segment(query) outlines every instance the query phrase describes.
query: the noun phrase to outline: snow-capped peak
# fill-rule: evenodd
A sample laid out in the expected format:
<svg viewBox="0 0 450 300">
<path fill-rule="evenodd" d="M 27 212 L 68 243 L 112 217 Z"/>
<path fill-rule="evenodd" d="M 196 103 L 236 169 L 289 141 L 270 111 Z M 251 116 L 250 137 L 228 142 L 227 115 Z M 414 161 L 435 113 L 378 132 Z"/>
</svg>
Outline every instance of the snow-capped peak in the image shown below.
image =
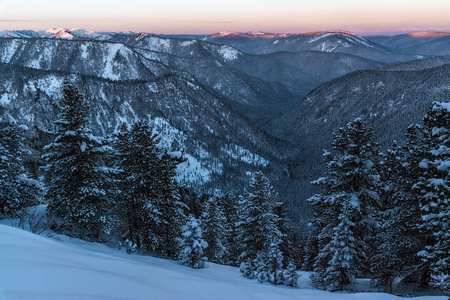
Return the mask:
<svg viewBox="0 0 450 300">
<path fill-rule="evenodd" d="M 313 36 L 332 35 L 342 35 L 350 37 L 353 37 L 358 36 L 354 33 L 349 31 L 341 30 L 327 30 L 325 31 L 317 31 L 305 33 L 302 35 Z"/>
<path fill-rule="evenodd" d="M 44 34 L 45 35 L 52 37 L 67 38 L 74 38 L 77 37 L 71 34 L 71 29 L 59 28 L 52 28 L 45 31 Z"/>
<path fill-rule="evenodd" d="M 277 33 L 270 33 L 259 31 L 238 32 L 222 31 L 211 35 L 211 38 L 230 38 L 234 39 L 245 38 L 261 38 L 266 39 L 277 38 L 286 37 L 294 35 L 295 34 Z"/>
<path fill-rule="evenodd" d="M 412 32 L 407 34 L 408 36 L 418 38 L 434 38 L 445 37 L 450 36 L 450 32 L 440 32 L 424 31 L 420 31 L 418 32 Z"/>
</svg>

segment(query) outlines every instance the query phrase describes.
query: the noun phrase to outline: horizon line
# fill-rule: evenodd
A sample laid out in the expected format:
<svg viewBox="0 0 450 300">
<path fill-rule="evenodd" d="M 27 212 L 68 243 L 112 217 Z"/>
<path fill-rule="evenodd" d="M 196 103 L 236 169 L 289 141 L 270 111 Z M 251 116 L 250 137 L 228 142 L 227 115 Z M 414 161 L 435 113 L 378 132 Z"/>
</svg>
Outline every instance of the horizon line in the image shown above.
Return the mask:
<svg viewBox="0 0 450 300">
<path fill-rule="evenodd" d="M 383 30 L 376 31 L 366 30 L 329 29 L 322 30 L 302 31 L 276 31 L 254 30 L 242 31 L 226 30 L 211 32 L 204 32 L 200 33 L 194 32 L 189 33 L 183 32 L 160 33 L 149 31 L 119 30 L 95 30 L 78 27 L 52 27 L 44 30 L 40 29 L 1 29 L 0 32 L 7 31 L 22 31 L 45 32 L 53 30 L 63 30 L 67 31 L 82 30 L 90 31 L 98 33 L 130 33 L 139 34 L 143 33 L 145 34 L 164 35 L 168 36 L 175 35 L 213 35 L 223 33 L 239 34 L 246 35 L 244 34 L 260 33 L 278 35 L 302 35 L 326 33 L 344 33 L 362 36 L 391 36 L 415 33 L 448 33 L 450 36 L 450 29 L 413 29 L 409 30 L 405 29 Z"/>
</svg>

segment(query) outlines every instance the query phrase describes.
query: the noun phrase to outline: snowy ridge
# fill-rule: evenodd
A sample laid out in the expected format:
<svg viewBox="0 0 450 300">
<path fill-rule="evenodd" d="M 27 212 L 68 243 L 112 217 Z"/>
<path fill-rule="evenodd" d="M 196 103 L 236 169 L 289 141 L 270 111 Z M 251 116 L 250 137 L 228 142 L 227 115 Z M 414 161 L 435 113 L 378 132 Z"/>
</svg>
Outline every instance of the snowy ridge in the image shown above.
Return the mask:
<svg viewBox="0 0 450 300">
<path fill-rule="evenodd" d="M 70 33 L 70 28 L 69 30 L 62 28 L 52 28 L 50 29 L 49 29 L 44 32 L 44 36 L 52 37 L 65 38 L 71 39 L 77 37 Z"/>
<path fill-rule="evenodd" d="M 266 39 L 279 38 L 292 36 L 297 34 L 277 33 L 270 33 L 258 31 L 241 32 L 223 31 L 211 35 L 210 37 L 214 39 L 227 38 L 237 39 L 240 38 L 259 38 Z"/>
<path fill-rule="evenodd" d="M 420 31 L 418 32 L 413 32 L 406 34 L 408 36 L 418 38 L 433 38 L 446 37 L 450 36 L 450 32 L 440 32 L 424 31 Z"/>
<path fill-rule="evenodd" d="M 46 39 L 38 39 L 32 40 L 11 38 L 11 39 L 0 39 L 0 62 L 5 63 L 11 63 L 36 69 L 49 70 L 51 69 L 64 70 L 98 76 L 114 80 L 139 79 L 154 75 L 143 66 L 141 62 L 141 57 L 126 46 L 120 43 L 101 43 L 93 41 L 65 39 L 54 40 Z M 157 71 L 156 66 L 152 69 Z"/>
<path fill-rule="evenodd" d="M 315 33 L 307 34 L 316 36 L 312 38 L 307 43 L 313 43 L 318 41 L 324 39 L 335 36 L 343 39 L 344 41 L 339 40 L 336 42 L 331 44 L 321 44 L 320 47 L 323 48 L 319 51 L 327 52 L 331 52 L 339 46 L 341 45 L 345 47 L 350 47 L 348 43 L 359 44 L 365 46 L 365 47 L 376 48 L 375 46 L 368 41 L 362 37 L 350 32 L 342 31 L 331 31 L 333 32 Z"/>
</svg>

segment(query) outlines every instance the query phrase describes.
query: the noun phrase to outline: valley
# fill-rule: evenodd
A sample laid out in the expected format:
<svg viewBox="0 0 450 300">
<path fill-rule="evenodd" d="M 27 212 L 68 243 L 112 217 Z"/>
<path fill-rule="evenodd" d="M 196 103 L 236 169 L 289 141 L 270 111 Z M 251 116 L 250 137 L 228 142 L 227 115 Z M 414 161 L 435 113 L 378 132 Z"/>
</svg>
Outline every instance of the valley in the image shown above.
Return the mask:
<svg viewBox="0 0 450 300">
<path fill-rule="evenodd" d="M 347 32 L 316 32 L 304 34 L 224 33 L 209 35 L 164 35 L 126 32 L 122 33 L 100 32 L 78 29 L 54 29 L 46 32 L 28 31 L 0 31 L 0 104 L 4 106 L 10 118 L 40 131 L 52 131 L 63 81 L 67 78 L 74 82 L 91 105 L 90 124 L 97 135 L 112 134 L 121 122 L 131 123 L 139 119 L 148 119 L 157 131 L 164 137 L 160 143 L 174 151 L 184 151 L 187 161 L 179 169 L 179 182 L 199 193 L 211 192 L 217 189 L 227 192 L 240 192 L 255 171 L 261 170 L 270 177 L 280 197 L 285 203 L 294 225 L 305 231 L 311 213 L 305 201 L 315 191 L 309 182 L 319 177 L 324 170 L 321 161 L 322 149 L 329 149 L 333 131 L 360 116 L 374 128 L 377 139 L 385 149 L 394 139 L 401 140 L 408 124 L 420 123 L 426 110 L 434 100 L 447 101 L 450 97 L 450 36 L 442 33 L 428 34 L 413 33 L 389 37 L 363 37 Z"/>
</svg>

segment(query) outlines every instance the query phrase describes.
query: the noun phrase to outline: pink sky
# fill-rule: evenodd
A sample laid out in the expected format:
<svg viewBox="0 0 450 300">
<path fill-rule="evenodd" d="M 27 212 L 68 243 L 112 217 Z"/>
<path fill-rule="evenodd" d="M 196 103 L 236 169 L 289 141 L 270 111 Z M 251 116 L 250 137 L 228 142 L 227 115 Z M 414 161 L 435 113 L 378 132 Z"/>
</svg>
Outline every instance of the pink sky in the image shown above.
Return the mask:
<svg viewBox="0 0 450 300">
<path fill-rule="evenodd" d="M 212 33 L 220 31 L 252 31 L 285 32 L 289 33 L 333 29 L 343 29 L 363 34 L 380 34 L 427 30 L 436 31 L 450 31 L 450 0 L 379 0 L 375 1 L 359 0 L 211 0 L 97 0 L 0 0 L 0 30 L 13 29 L 24 29 L 45 30 L 52 27 L 77 28 L 110 31 L 138 31 L 160 33 Z"/>
</svg>

